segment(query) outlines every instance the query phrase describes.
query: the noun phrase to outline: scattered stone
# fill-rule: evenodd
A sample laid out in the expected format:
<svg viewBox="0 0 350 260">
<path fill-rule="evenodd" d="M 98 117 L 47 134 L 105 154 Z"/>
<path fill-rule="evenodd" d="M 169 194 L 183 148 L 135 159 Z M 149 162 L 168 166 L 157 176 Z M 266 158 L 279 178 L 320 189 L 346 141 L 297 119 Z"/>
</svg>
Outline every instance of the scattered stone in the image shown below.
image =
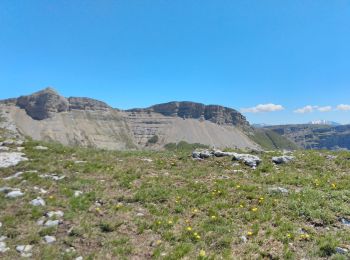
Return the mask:
<svg viewBox="0 0 350 260">
<path fill-rule="evenodd" d="M 80 164 L 87 163 L 87 161 L 74 161 L 75 164 Z"/>
<path fill-rule="evenodd" d="M 241 236 L 240 238 L 243 243 L 247 243 L 248 241 L 247 237 L 245 236 Z"/>
<path fill-rule="evenodd" d="M 2 179 L 6 180 L 9 180 L 17 178 L 21 178 L 19 177 L 25 172 L 18 172 L 8 177 Z"/>
<path fill-rule="evenodd" d="M 144 214 L 139 212 L 139 213 L 136 214 L 137 217 L 144 217 L 145 215 Z"/>
<path fill-rule="evenodd" d="M 340 247 L 336 247 L 335 249 L 336 253 L 340 254 L 345 255 L 349 253 L 349 250 L 345 248 Z"/>
<path fill-rule="evenodd" d="M 34 149 L 37 150 L 48 150 L 48 147 L 42 146 L 35 146 Z"/>
<path fill-rule="evenodd" d="M 294 160 L 294 157 L 292 156 L 287 156 L 283 155 L 285 156 L 273 157 L 272 156 L 272 161 L 276 164 L 283 164 L 288 163 Z"/>
<path fill-rule="evenodd" d="M 62 217 L 64 216 L 64 212 L 60 211 L 49 211 L 51 212 L 47 212 L 45 215 L 50 218 L 55 217 Z"/>
<path fill-rule="evenodd" d="M 66 176 L 64 175 L 60 176 L 56 174 L 41 174 L 43 175 L 39 175 L 39 177 L 44 178 L 48 178 L 52 179 L 56 181 L 64 179 Z"/>
<path fill-rule="evenodd" d="M 14 190 L 12 191 L 8 193 L 7 193 L 5 197 L 8 198 L 15 198 L 20 197 L 24 195 L 24 193 L 23 193 L 19 190 Z"/>
<path fill-rule="evenodd" d="M 327 154 L 326 159 L 331 160 L 335 159 L 338 157 L 334 155 L 328 155 Z"/>
<path fill-rule="evenodd" d="M 19 152 L 23 151 L 25 148 L 26 147 L 18 147 L 15 149 Z"/>
<path fill-rule="evenodd" d="M 214 151 L 214 155 L 217 157 L 234 156 L 234 153 L 232 152 L 224 152 L 219 150 L 215 150 L 217 151 Z"/>
<path fill-rule="evenodd" d="M 45 222 L 44 226 L 48 227 L 52 227 L 57 226 L 61 223 L 63 223 L 59 220 L 49 220 Z"/>
<path fill-rule="evenodd" d="M 2 152 L 4 153 L 0 153 L 0 168 L 5 168 L 17 165 L 18 164 L 22 161 L 27 161 L 28 159 L 29 158 L 23 157 L 25 154 L 17 152 L 11 152 L 13 153 L 7 152 Z"/>
<path fill-rule="evenodd" d="M 241 173 L 245 171 L 242 170 L 233 170 L 233 173 Z"/>
<path fill-rule="evenodd" d="M 287 194 L 289 193 L 288 189 L 287 189 L 280 187 L 273 187 L 271 188 L 270 188 L 267 190 L 271 193 L 278 193 Z"/>
<path fill-rule="evenodd" d="M 8 151 L 11 149 L 8 147 L 4 146 L 0 146 L 0 151 Z"/>
<path fill-rule="evenodd" d="M 76 252 L 76 249 L 73 247 L 69 247 L 71 248 L 68 248 L 64 251 L 67 253 L 72 253 Z"/>
<path fill-rule="evenodd" d="M 2 242 L 6 240 L 8 238 L 5 236 L 1 236 L 0 238 L 0 242 Z"/>
<path fill-rule="evenodd" d="M 342 218 L 341 221 L 342 224 L 346 226 L 350 227 L 350 220 L 345 218 Z"/>
<path fill-rule="evenodd" d="M 31 245 L 19 245 L 16 247 L 16 251 L 20 253 L 22 257 L 26 257 L 27 258 L 32 256 L 32 252 L 33 246 Z"/>
<path fill-rule="evenodd" d="M 13 189 L 9 187 L 5 186 L 6 187 L 1 187 L 0 190 L 1 193 L 7 193 L 14 190 L 15 189 Z"/>
<path fill-rule="evenodd" d="M 20 140 L 6 140 L 1 143 L 2 146 L 13 145 L 23 145 L 24 141 Z"/>
<path fill-rule="evenodd" d="M 2 226 L 2 222 L 0 222 L 0 229 Z"/>
<path fill-rule="evenodd" d="M 43 226 L 45 222 L 45 217 L 41 217 L 36 223 L 38 224 L 36 225 Z"/>
<path fill-rule="evenodd" d="M 55 242 L 56 242 L 56 238 L 54 236 L 50 236 L 46 235 L 44 238 L 44 239 L 47 244 L 51 244 Z"/>
<path fill-rule="evenodd" d="M 258 156 L 249 154 L 243 154 L 233 153 L 233 161 L 240 161 L 247 165 L 248 166 L 252 167 L 254 169 L 261 163 L 261 159 Z"/>
<path fill-rule="evenodd" d="M 150 162 L 148 163 L 153 162 L 153 160 L 148 158 L 144 158 L 140 160 L 143 160 L 141 161 Z"/>
<path fill-rule="evenodd" d="M 84 193 L 81 191 L 75 191 L 74 193 L 74 197 L 78 197 L 82 195 Z"/>
<path fill-rule="evenodd" d="M 30 202 L 31 205 L 36 206 L 45 206 L 46 204 L 44 200 L 40 197 L 39 197 L 35 199 Z"/>
<path fill-rule="evenodd" d="M 49 192 L 45 190 L 46 189 L 40 188 L 35 186 L 34 189 L 35 190 L 40 192 L 38 193 L 45 194 Z"/>
<path fill-rule="evenodd" d="M 0 253 L 4 253 L 8 251 L 9 249 L 10 251 L 10 248 L 6 246 L 6 243 L 1 241 L 0 244 Z"/>
<path fill-rule="evenodd" d="M 84 257 L 80 256 L 76 258 L 74 259 L 76 260 L 83 260 L 83 258 Z"/>
</svg>

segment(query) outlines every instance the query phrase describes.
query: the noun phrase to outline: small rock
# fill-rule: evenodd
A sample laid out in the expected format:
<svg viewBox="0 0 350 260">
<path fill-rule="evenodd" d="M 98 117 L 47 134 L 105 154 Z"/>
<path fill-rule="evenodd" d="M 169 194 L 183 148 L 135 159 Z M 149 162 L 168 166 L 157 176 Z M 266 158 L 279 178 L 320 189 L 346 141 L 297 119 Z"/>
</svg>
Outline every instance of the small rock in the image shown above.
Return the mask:
<svg viewBox="0 0 350 260">
<path fill-rule="evenodd" d="M 240 238 L 243 243 L 247 243 L 248 241 L 247 237 L 245 236 L 241 236 Z"/>
<path fill-rule="evenodd" d="M 346 226 L 350 227 L 350 220 L 345 218 L 342 218 L 341 221 L 342 224 Z"/>
<path fill-rule="evenodd" d="M 84 193 L 81 191 L 75 191 L 74 193 L 74 197 L 78 197 Z"/>
<path fill-rule="evenodd" d="M 47 212 L 46 215 L 46 216 L 50 218 L 55 217 L 62 217 L 64 216 L 64 212 L 60 211 L 49 211 L 51 212 Z"/>
<path fill-rule="evenodd" d="M 7 196 L 4 197 L 9 198 L 15 198 L 20 197 L 24 195 L 24 193 L 23 193 L 19 190 L 14 190 L 12 191 L 5 195 Z"/>
<path fill-rule="evenodd" d="M 39 150 L 48 150 L 48 147 L 42 146 L 35 146 L 34 149 Z"/>
<path fill-rule="evenodd" d="M 0 242 L 2 242 L 6 240 L 8 238 L 5 236 L 1 236 L 0 238 Z"/>
<path fill-rule="evenodd" d="M 240 161 L 247 165 L 248 166 L 252 167 L 254 169 L 261 163 L 261 159 L 258 156 L 249 154 L 243 154 L 233 153 L 233 161 Z"/>
<path fill-rule="evenodd" d="M 57 226 L 62 222 L 58 220 L 49 220 L 45 222 L 44 226 L 48 227 L 52 227 Z"/>
<path fill-rule="evenodd" d="M 333 155 L 328 155 L 327 154 L 326 159 L 331 160 L 335 159 L 338 157 Z"/>
<path fill-rule="evenodd" d="M 294 160 L 294 157 L 292 156 L 280 156 L 278 157 L 272 157 L 272 161 L 276 164 L 283 164 L 288 163 Z"/>
<path fill-rule="evenodd" d="M 18 147 L 15 149 L 19 152 L 23 151 L 25 148 L 26 147 Z"/>
<path fill-rule="evenodd" d="M 44 200 L 40 197 L 39 197 L 35 199 L 30 202 L 31 205 L 36 206 L 45 206 L 46 204 Z"/>
<path fill-rule="evenodd" d="M 15 166 L 21 162 L 23 161 L 27 161 L 29 159 L 23 156 L 25 155 L 25 154 L 17 152 L 11 152 L 13 153 L 7 152 L 3 152 L 1 153 L 0 154 L 0 168 L 6 168 L 11 166 Z"/>
<path fill-rule="evenodd" d="M 2 178 L 5 180 L 9 180 L 17 178 L 18 178 L 25 172 L 18 172 L 8 177 Z"/>
<path fill-rule="evenodd" d="M 56 181 L 61 180 L 65 178 L 65 175 L 60 176 L 56 174 L 41 174 L 43 175 L 39 175 L 39 177 L 44 178 L 48 178 L 52 179 Z"/>
<path fill-rule="evenodd" d="M 0 253 L 4 253 L 8 251 L 9 250 L 11 249 L 7 247 L 5 242 L 2 242 L 1 240 L 0 245 Z"/>
<path fill-rule="evenodd" d="M 153 160 L 148 158 L 144 158 L 140 160 L 143 160 L 141 161 L 149 162 L 153 162 Z"/>
<path fill-rule="evenodd" d="M 33 246 L 31 245 L 19 245 L 16 247 L 16 251 L 20 253 L 22 257 L 31 257 L 32 255 L 31 250 L 32 252 Z"/>
<path fill-rule="evenodd" d="M 2 222 L 0 222 L 0 229 L 2 226 Z"/>
<path fill-rule="evenodd" d="M 9 187 L 5 186 L 6 187 L 1 187 L 0 190 L 1 193 L 7 193 L 14 190 L 15 189 L 13 189 Z"/>
<path fill-rule="evenodd" d="M 214 155 L 217 157 L 234 156 L 234 153 L 232 152 L 224 152 L 219 150 L 215 150 L 217 151 L 214 151 Z"/>
<path fill-rule="evenodd" d="M 83 258 L 84 257 L 80 256 L 76 258 L 74 259 L 76 260 L 83 260 Z"/>
<path fill-rule="evenodd" d="M 0 146 L 0 151 L 8 151 L 11 149 L 8 147 L 4 146 Z"/>
<path fill-rule="evenodd" d="M 146 216 L 142 213 L 137 213 L 136 216 L 139 217 L 143 217 Z"/>
<path fill-rule="evenodd" d="M 48 244 L 54 243 L 56 240 L 57 239 L 53 236 L 49 236 L 47 234 L 44 238 L 45 242 Z"/>
<path fill-rule="evenodd" d="M 43 194 L 47 194 L 49 192 L 44 189 L 40 188 L 39 188 L 35 186 L 34 189 L 34 190 L 39 191 L 39 193 Z"/>
<path fill-rule="evenodd" d="M 76 252 L 76 249 L 73 247 L 69 247 L 71 248 L 68 248 L 64 251 L 67 253 L 71 253 Z"/>
<path fill-rule="evenodd" d="M 349 253 L 349 250 L 341 247 L 336 247 L 335 249 L 336 253 L 345 255 Z"/>
<path fill-rule="evenodd" d="M 287 194 L 289 193 L 288 189 L 287 189 L 280 187 L 273 187 L 271 188 L 270 188 L 267 190 L 271 193 L 278 193 Z"/>
</svg>

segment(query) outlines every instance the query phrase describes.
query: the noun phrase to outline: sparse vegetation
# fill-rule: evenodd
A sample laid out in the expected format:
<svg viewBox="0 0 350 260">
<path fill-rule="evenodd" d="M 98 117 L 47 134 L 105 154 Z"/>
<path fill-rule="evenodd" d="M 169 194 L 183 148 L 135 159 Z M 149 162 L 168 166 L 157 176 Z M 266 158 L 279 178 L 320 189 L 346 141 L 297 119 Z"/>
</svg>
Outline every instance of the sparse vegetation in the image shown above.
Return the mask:
<svg viewBox="0 0 350 260">
<path fill-rule="evenodd" d="M 185 141 L 181 141 L 178 143 L 169 143 L 164 146 L 165 149 L 169 151 L 185 151 L 189 152 L 194 150 L 197 149 L 207 149 L 210 147 L 208 146 L 203 144 L 197 143 L 190 144 Z"/>
<path fill-rule="evenodd" d="M 1 259 L 17 259 L 19 255 L 14 249 L 17 244 L 33 244 L 33 258 L 38 259 L 72 259 L 81 255 L 86 259 L 128 259 L 132 258 L 177 259 L 184 257 L 190 259 L 230 259 L 234 258 L 251 259 L 312 259 L 321 258 L 345 259 L 348 257 L 336 253 L 335 247 L 349 244 L 350 236 L 349 229 L 339 222 L 340 217 L 350 217 L 350 173 L 350 152 L 331 153 L 324 151 L 295 151 L 295 162 L 275 167 L 270 158 L 281 153 L 277 151 L 261 155 L 264 162 L 255 170 L 243 165 L 233 166 L 230 158 L 211 158 L 204 161 L 195 161 L 183 154 L 203 145 L 182 143 L 168 145 L 169 151 L 145 151 L 115 152 L 100 150 L 66 147 L 58 144 L 29 141 L 25 145 L 25 152 L 30 160 L 11 168 L 1 169 L 0 187 L 7 186 L 19 188 L 25 192 L 24 196 L 13 200 L 5 198 L 4 194 L 0 192 L 0 221 L 3 225 L 0 230 L 0 234 L 8 237 L 6 242 L 10 250 L 1 255 Z M 35 224 L 46 212 L 60 210 L 64 212 L 63 223 L 56 227 L 45 227 Z M 28 203 L 39 195 L 34 187 L 44 188 L 49 193 L 40 195 L 46 202 L 46 207 L 36 208 Z M 56 181 L 37 177 L 46 173 L 54 173 L 67 176 L 64 180 Z M 2 180 L 13 173 L 37 169 L 38 173 L 24 173 L 22 179 Z M 269 193 L 269 187 L 283 187 L 289 190 L 289 194 Z M 48 246 L 42 242 L 44 235 L 54 235 L 58 240 Z M 44 151 L 33 149 L 36 145 L 44 145 L 50 149 Z M 337 155 L 336 159 L 325 159 L 328 154 Z M 73 196 L 76 190 L 83 192 L 79 197 Z M 72 247 L 76 250 L 65 252 Z"/>
</svg>

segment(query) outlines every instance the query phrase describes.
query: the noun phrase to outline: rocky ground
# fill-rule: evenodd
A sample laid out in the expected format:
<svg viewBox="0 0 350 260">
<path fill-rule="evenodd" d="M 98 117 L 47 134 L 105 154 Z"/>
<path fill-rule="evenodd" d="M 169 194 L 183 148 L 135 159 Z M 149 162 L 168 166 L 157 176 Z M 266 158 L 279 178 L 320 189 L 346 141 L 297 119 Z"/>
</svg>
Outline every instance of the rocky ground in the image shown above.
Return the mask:
<svg viewBox="0 0 350 260">
<path fill-rule="evenodd" d="M 21 140 L 15 133 L 9 134 L 2 131 L 0 142 L 0 259 L 32 258 L 38 259 L 229 259 L 350 259 L 350 152 L 309 151 L 285 152 L 254 152 L 232 151 L 228 152 L 204 150 L 199 151 L 147 152 L 117 152 L 67 147 L 52 143 L 44 143 L 28 140 Z"/>
</svg>

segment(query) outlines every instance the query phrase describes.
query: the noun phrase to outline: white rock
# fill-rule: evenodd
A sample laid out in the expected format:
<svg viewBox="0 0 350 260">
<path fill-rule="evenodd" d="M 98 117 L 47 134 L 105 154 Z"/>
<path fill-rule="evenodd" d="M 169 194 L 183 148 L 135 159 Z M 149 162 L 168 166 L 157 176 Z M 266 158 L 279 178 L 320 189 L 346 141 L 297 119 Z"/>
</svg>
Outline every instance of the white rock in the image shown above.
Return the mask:
<svg viewBox="0 0 350 260">
<path fill-rule="evenodd" d="M 0 229 L 2 226 L 2 222 L 0 222 Z"/>
<path fill-rule="evenodd" d="M 217 151 L 214 151 L 214 155 L 217 157 L 234 156 L 234 153 L 232 152 L 224 152 L 219 150 L 215 150 Z"/>
<path fill-rule="evenodd" d="M 35 190 L 40 192 L 38 193 L 45 194 L 49 192 L 44 189 L 40 188 L 39 188 L 35 186 L 34 189 Z"/>
<path fill-rule="evenodd" d="M 84 193 L 81 191 L 75 191 L 74 193 L 74 197 L 78 197 Z"/>
<path fill-rule="evenodd" d="M 9 250 L 11 249 L 7 247 L 5 242 L 0 242 L 0 253 L 4 253 L 8 251 Z"/>
<path fill-rule="evenodd" d="M 9 198 L 16 198 L 24 195 L 24 193 L 23 193 L 19 190 L 15 190 L 13 191 L 12 191 L 5 195 L 7 196 L 4 197 Z"/>
<path fill-rule="evenodd" d="M 7 193 L 14 190 L 18 190 L 19 189 L 14 189 L 10 187 L 4 186 L 6 187 L 1 187 L 0 190 L 1 193 Z"/>
<path fill-rule="evenodd" d="M 272 161 L 276 164 L 283 164 L 288 163 L 294 160 L 294 157 L 292 156 L 280 156 L 278 157 L 272 157 Z"/>
<path fill-rule="evenodd" d="M 341 221 L 343 225 L 350 227 L 350 220 L 348 219 L 342 218 Z"/>
<path fill-rule="evenodd" d="M 3 178 L 5 180 L 9 180 L 17 178 L 18 178 L 25 172 L 18 172 L 10 176 Z"/>
<path fill-rule="evenodd" d="M 271 193 L 280 193 L 285 194 L 289 193 L 288 189 L 287 189 L 280 187 L 273 187 L 271 188 L 270 188 L 267 190 Z"/>
<path fill-rule="evenodd" d="M 345 255 L 349 253 L 349 250 L 344 248 L 338 247 L 335 248 L 336 252 L 336 253 Z"/>
<path fill-rule="evenodd" d="M 35 146 L 34 149 L 39 150 L 48 150 L 48 147 L 42 146 Z"/>
<path fill-rule="evenodd" d="M 20 152 L 24 150 L 26 148 L 24 147 L 17 147 L 17 151 Z"/>
<path fill-rule="evenodd" d="M 7 152 L 2 152 L 4 153 L 0 153 L 0 168 L 5 168 L 16 165 L 22 161 L 26 161 L 29 159 L 23 156 L 25 155 L 25 154 L 17 152 L 11 152 L 13 153 Z"/>
<path fill-rule="evenodd" d="M 240 161 L 249 166 L 255 169 L 261 162 L 261 159 L 257 156 L 249 154 L 243 154 L 233 153 L 233 161 Z"/>
<path fill-rule="evenodd" d="M 31 250 L 32 252 L 33 246 L 31 245 L 19 245 L 16 247 L 16 251 L 20 253 L 22 257 L 26 257 L 27 258 L 32 256 Z"/>
<path fill-rule="evenodd" d="M 76 260 L 83 260 L 83 258 L 84 257 L 80 256 L 76 258 L 74 259 Z"/>
<path fill-rule="evenodd" d="M 52 179 L 56 181 L 61 180 L 65 178 L 65 175 L 60 176 L 56 174 L 41 174 L 43 175 L 39 175 L 39 177 L 44 178 L 48 178 Z"/>
<path fill-rule="evenodd" d="M 57 226 L 61 223 L 59 220 L 49 220 L 45 222 L 44 226 L 48 227 L 52 227 Z"/>
<path fill-rule="evenodd" d="M 87 161 L 74 161 L 75 164 L 80 164 L 87 163 Z"/>
<path fill-rule="evenodd" d="M 50 236 L 46 235 L 44 238 L 45 242 L 48 244 L 50 244 L 56 242 L 56 238 L 54 236 Z"/>
<path fill-rule="evenodd" d="M 45 206 L 46 204 L 44 200 L 40 197 L 39 197 L 35 199 L 30 202 L 31 205 L 36 206 Z"/>
<path fill-rule="evenodd" d="M 4 146 L 0 146 L 0 151 L 8 151 L 11 149 L 8 147 Z"/>
<path fill-rule="evenodd" d="M 153 162 L 153 160 L 148 158 L 144 158 L 140 160 L 143 160 L 141 161 L 149 162 Z"/>
<path fill-rule="evenodd" d="M 51 212 L 47 212 L 46 215 L 46 216 L 50 218 L 55 217 L 62 217 L 64 216 L 64 212 L 60 211 L 49 211 Z"/>
<path fill-rule="evenodd" d="M 247 237 L 245 236 L 241 236 L 240 238 L 243 243 L 247 243 L 248 241 Z"/>
<path fill-rule="evenodd" d="M 0 238 L 0 242 L 2 242 L 6 240 L 8 238 L 5 236 L 1 236 Z"/>
<path fill-rule="evenodd" d="M 136 216 L 139 217 L 143 217 L 146 216 L 142 213 L 137 213 Z"/>
</svg>

